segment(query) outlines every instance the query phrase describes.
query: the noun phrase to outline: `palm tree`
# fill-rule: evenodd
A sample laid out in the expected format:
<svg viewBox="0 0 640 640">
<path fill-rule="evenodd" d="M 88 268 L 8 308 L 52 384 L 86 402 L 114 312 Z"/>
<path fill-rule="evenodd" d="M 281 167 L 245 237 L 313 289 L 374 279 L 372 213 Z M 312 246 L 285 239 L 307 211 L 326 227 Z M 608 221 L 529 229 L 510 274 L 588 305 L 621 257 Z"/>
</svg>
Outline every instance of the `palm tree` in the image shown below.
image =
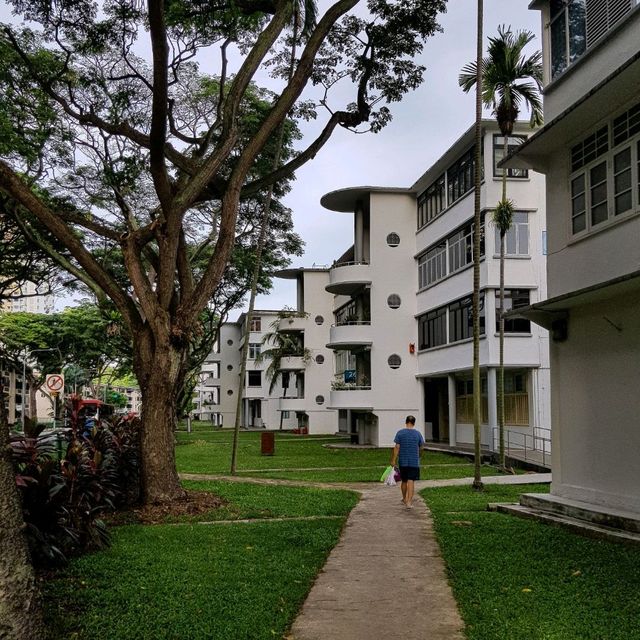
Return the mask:
<svg viewBox="0 0 640 640">
<path fill-rule="evenodd" d="M 498 36 L 489 39 L 488 56 L 483 59 L 479 75 L 477 62 L 471 62 L 463 68 L 458 82 L 466 93 L 478 84 L 478 76 L 482 76 L 481 100 L 484 106 L 492 108 L 503 138 L 503 158 L 508 154 L 508 138 L 512 133 L 522 105 L 526 105 L 530 111 L 530 124 L 532 128 L 542 124 L 542 103 L 540 97 L 542 81 L 542 57 L 539 50 L 526 58 L 522 50 L 536 37 L 529 31 L 513 31 L 502 26 L 498 28 Z M 505 419 L 504 404 L 504 281 L 505 237 L 512 224 L 514 208 L 513 202 L 507 198 L 507 170 L 502 168 L 502 197 L 493 213 L 493 221 L 500 234 L 499 352 L 500 358 L 497 390 L 500 464 L 505 467 L 504 434 Z"/>
</svg>

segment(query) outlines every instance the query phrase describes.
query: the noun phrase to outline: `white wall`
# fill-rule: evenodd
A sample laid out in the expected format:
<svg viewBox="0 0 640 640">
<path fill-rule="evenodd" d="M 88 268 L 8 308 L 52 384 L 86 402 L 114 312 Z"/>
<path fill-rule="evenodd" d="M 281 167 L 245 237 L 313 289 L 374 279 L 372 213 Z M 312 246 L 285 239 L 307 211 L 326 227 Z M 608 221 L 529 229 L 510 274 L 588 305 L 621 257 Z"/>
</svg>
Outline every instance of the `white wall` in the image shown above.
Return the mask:
<svg viewBox="0 0 640 640">
<path fill-rule="evenodd" d="M 627 296 L 571 310 L 568 327 L 568 341 L 551 345 L 552 378 L 553 464 L 554 475 L 553 493 L 560 496 L 631 510 L 640 514 L 640 322 L 640 290 L 633 296 Z"/>
</svg>

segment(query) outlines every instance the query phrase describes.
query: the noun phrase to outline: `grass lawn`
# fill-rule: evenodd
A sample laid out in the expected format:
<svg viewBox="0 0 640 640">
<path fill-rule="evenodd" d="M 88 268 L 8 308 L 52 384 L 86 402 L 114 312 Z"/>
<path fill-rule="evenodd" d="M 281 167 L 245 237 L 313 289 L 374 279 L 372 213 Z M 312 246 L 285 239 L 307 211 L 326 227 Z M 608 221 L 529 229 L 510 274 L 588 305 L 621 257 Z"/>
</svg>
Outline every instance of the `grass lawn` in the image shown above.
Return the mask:
<svg viewBox="0 0 640 640">
<path fill-rule="evenodd" d="M 548 485 L 494 486 L 487 486 L 484 493 L 475 493 L 467 487 L 428 489 L 421 492 L 433 512 L 436 531 L 448 569 L 454 592 L 467 627 L 467 638 L 474 640 L 498 640 L 521 638 L 531 640 L 627 640 L 640 638 L 640 555 L 637 549 L 609 542 L 592 540 L 555 527 L 485 510 L 488 502 L 516 502 L 521 492 L 548 492 Z"/>
<path fill-rule="evenodd" d="M 333 482 L 377 482 L 383 470 L 389 464 L 391 449 L 372 449 L 326 448 L 325 444 L 347 442 L 346 438 L 331 436 L 301 436 L 284 433 L 275 433 L 275 456 L 264 456 L 260 454 L 260 432 L 240 432 L 238 448 L 238 471 L 240 475 L 250 477 Z M 219 474 L 229 473 L 233 432 L 200 427 L 190 434 L 178 431 L 176 453 L 178 471 L 186 473 Z M 422 479 L 438 479 L 468 477 L 473 475 L 473 467 L 466 458 L 435 452 L 425 452 L 422 458 Z M 484 466 L 483 475 L 494 475 L 499 472 L 493 467 Z"/>
<path fill-rule="evenodd" d="M 110 549 L 74 560 L 64 572 L 44 584 L 48 623 L 53 639 L 150 640 L 176 639 L 211 640 L 281 638 L 291 624 L 315 577 L 338 539 L 347 514 L 358 499 L 352 492 L 228 483 L 187 483 L 190 488 L 209 489 L 229 500 L 231 504 L 215 516 L 205 515 L 206 520 L 251 517 L 266 518 L 254 523 L 153 525 L 128 525 L 112 529 L 113 544 Z M 286 521 L 267 520 L 272 516 L 293 517 L 318 516 L 339 516 L 325 519 Z"/>
</svg>

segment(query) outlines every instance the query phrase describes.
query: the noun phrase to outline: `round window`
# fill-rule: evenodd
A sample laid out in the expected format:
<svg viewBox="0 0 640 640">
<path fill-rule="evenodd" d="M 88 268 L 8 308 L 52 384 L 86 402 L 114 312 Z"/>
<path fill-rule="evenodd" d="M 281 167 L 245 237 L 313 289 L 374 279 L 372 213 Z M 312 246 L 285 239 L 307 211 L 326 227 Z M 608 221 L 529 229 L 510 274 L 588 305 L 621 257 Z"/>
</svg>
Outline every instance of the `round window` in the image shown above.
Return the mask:
<svg viewBox="0 0 640 640">
<path fill-rule="evenodd" d="M 227 341 L 227 345 L 230 346 L 234 345 L 233 344 L 233 340 L 232 339 L 228 339 Z"/>
<path fill-rule="evenodd" d="M 228 366 L 227 364 L 227 369 L 228 371 L 232 371 L 233 369 L 233 365 L 229 364 Z"/>
<path fill-rule="evenodd" d="M 227 389 L 227 395 L 231 396 L 234 393 L 233 390 L 229 389 L 228 391 Z"/>
<path fill-rule="evenodd" d="M 315 359 L 317 364 L 323 364 L 325 360 L 324 356 L 322 354 L 318 354 Z"/>
<path fill-rule="evenodd" d="M 323 395 L 317 395 L 315 399 L 315 400 L 318 405 L 322 405 L 323 404 L 325 400 Z"/>
<path fill-rule="evenodd" d="M 395 369 L 399 368 L 401 364 L 401 358 L 400 356 L 396 354 L 392 354 L 388 359 L 388 364 L 390 368 Z"/>
<path fill-rule="evenodd" d="M 319 315 L 318 314 L 315 318 L 315 323 L 318 325 L 322 325 L 324 321 L 324 320 L 323 316 Z"/>
<path fill-rule="evenodd" d="M 401 305 L 401 299 L 399 295 L 397 294 L 390 294 L 387 300 L 388 306 L 392 309 L 396 309 L 400 307 Z"/>
<path fill-rule="evenodd" d="M 400 243 L 400 238 L 398 234 L 396 232 L 388 234 L 386 241 L 387 239 L 387 244 L 391 247 L 397 247 Z"/>
</svg>

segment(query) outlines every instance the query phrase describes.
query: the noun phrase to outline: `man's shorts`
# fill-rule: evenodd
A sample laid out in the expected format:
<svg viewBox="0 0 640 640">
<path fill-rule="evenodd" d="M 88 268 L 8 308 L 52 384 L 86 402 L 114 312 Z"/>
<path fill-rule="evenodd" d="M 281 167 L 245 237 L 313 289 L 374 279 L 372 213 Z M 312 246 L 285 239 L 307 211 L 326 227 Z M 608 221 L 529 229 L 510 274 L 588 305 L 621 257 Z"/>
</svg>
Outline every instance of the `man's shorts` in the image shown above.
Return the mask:
<svg viewBox="0 0 640 640">
<path fill-rule="evenodd" d="M 420 467 L 413 467 L 405 466 L 407 467 L 400 466 L 399 469 L 402 483 L 410 480 L 415 481 L 420 479 Z"/>
</svg>

